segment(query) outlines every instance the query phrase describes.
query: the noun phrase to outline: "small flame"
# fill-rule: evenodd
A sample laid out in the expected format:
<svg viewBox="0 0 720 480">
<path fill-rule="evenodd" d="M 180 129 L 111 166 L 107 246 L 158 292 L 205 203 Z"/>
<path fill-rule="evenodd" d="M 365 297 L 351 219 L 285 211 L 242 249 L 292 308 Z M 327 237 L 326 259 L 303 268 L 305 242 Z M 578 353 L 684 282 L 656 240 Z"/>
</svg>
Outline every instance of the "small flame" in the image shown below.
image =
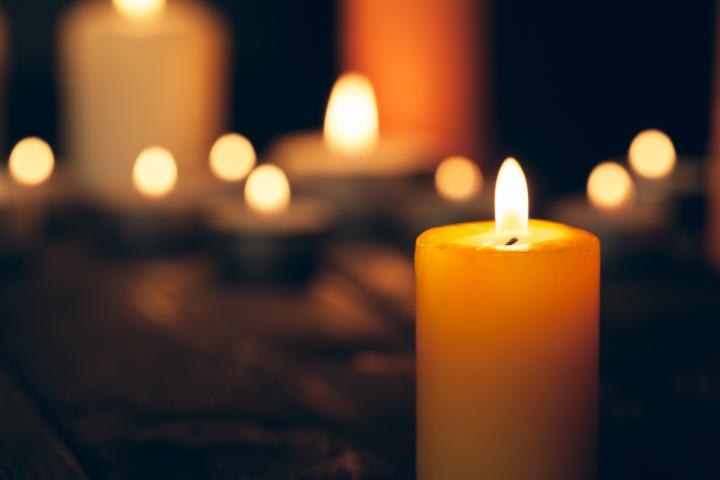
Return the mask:
<svg viewBox="0 0 720 480">
<path fill-rule="evenodd" d="M 135 162 L 133 170 L 133 180 L 135 188 L 142 194 L 148 197 L 159 198 L 167 195 L 173 190 L 177 181 L 177 168 L 176 163 L 171 153 L 167 150 L 161 147 L 151 147 L 142 151 Z"/>
<path fill-rule="evenodd" d="M 500 235 L 526 234 L 528 229 L 529 206 L 527 182 L 521 167 L 515 158 L 509 157 L 503 163 L 497 176 L 495 192 L 495 219 L 496 233 Z"/>
<path fill-rule="evenodd" d="M 341 154 L 352 154 L 365 153 L 374 149 L 378 141 L 379 134 L 377 105 L 372 85 L 366 77 L 356 73 L 346 73 L 337 80 L 332 90 L 328 103 L 324 125 L 324 139 L 329 148 Z"/>
<path fill-rule="evenodd" d="M 664 132 L 654 129 L 649 129 L 638 133 L 631 143 L 628 154 L 630 165 L 637 174 L 643 177 L 656 180 L 665 177 L 670 174 L 676 163 L 676 153 L 675 148 L 670 138 Z"/>
<path fill-rule="evenodd" d="M 210 164 L 211 170 L 215 176 L 224 181 L 229 182 L 236 182 L 245 178 L 250 172 L 256 164 L 256 153 L 250 141 L 244 136 L 234 133 L 229 133 L 220 137 L 213 146 L 210 153 Z"/>
<path fill-rule="evenodd" d="M 288 180 L 285 174 L 281 169 L 274 165 L 267 164 L 259 167 L 252 171 L 247 180 L 245 187 L 245 198 L 246 202 L 252 210 L 264 214 L 276 214 L 281 213 L 287 210 L 290 204 L 291 192 Z"/>
<path fill-rule="evenodd" d="M 155 17 L 159 15 L 164 11 L 166 4 L 166 0 L 113 0 L 113 4 L 117 11 L 118 11 L 127 17 L 135 19 L 147 19 Z"/>
<path fill-rule="evenodd" d="M 587 187 L 587 194 L 590 201 L 596 208 L 606 211 L 615 211 L 629 204 L 632 200 L 634 192 L 634 187 L 632 179 L 626 169 L 621 165 L 615 162 L 603 162 L 594 168 L 588 178 Z"/>
<path fill-rule="evenodd" d="M 468 158 L 461 156 L 452 156 L 442 161 L 438 167 L 435 174 L 435 183 L 437 191 L 441 197 L 452 202 L 463 202 L 469 200 L 477 195 L 482 190 L 483 178 L 482 173 L 479 167 Z"/>
<path fill-rule="evenodd" d="M 18 142 L 11 152 L 9 160 L 9 170 L 14 181 L 27 186 L 36 186 L 41 184 L 47 180 L 51 175 L 53 171 L 55 162 L 53 152 L 50 146 L 43 140 L 37 137 L 29 137 Z"/>
</svg>

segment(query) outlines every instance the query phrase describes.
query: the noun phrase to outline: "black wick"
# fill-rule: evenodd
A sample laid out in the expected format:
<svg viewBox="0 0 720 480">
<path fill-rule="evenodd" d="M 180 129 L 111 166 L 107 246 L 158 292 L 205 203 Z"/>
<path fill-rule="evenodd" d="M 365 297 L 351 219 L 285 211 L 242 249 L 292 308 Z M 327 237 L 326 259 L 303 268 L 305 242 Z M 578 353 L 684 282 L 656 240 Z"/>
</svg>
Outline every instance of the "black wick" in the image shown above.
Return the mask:
<svg viewBox="0 0 720 480">
<path fill-rule="evenodd" d="M 506 246 L 510 246 L 513 245 L 518 242 L 519 239 L 516 237 L 512 237 L 511 239 L 507 241 Z"/>
</svg>

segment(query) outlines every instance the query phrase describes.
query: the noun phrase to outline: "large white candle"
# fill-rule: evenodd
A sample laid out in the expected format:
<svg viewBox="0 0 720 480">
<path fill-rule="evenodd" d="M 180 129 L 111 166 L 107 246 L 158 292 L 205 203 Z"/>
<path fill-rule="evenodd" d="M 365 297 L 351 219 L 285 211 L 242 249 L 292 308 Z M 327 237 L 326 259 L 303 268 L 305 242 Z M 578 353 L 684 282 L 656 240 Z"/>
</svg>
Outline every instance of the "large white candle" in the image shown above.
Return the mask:
<svg viewBox="0 0 720 480">
<path fill-rule="evenodd" d="M 182 178 L 194 178 L 193 172 L 203 172 L 212 143 L 222 131 L 225 117 L 227 58 L 227 38 L 225 26 L 216 14 L 198 3 L 191 1 L 137 0 L 105 0 L 79 3 L 65 18 L 59 31 L 66 143 L 79 180 L 90 194 L 127 198 L 134 195 L 130 172 L 139 153 L 150 145 L 163 145 L 174 153 Z M 182 181 L 177 188 L 183 189 Z"/>
</svg>

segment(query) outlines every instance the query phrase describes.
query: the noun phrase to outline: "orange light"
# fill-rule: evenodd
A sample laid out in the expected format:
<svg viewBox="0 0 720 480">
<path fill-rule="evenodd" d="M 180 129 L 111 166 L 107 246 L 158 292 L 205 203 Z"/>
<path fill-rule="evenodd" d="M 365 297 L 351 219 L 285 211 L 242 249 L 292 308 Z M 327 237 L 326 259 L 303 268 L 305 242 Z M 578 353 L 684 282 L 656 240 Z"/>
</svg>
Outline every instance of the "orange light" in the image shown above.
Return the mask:
<svg viewBox="0 0 720 480">
<path fill-rule="evenodd" d="M 673 169 L 676 163 L 676 152 L 673 144 L 670 138 L 664 133 L 655 129 L 649 129 L 638 133 L 631 143 L 628 154 L 630 166 L 639 175 L 646 178 L 656 180 L 667 176 Z"/>
<path fill-rule="evenodd" d="M 482 189 L 483 177 L 480 168 L 468 158 L 461 156 L 452 156 L 442 161 L 436 170 L 435 175 L 435 183 L 436 189 L 440 196 L 445 199 L 452 202 L 462 202 L 470 200 L 478 194 Z"/>
<path fill-rule="evenodd" d="M 167 150 L 161 147 L 151 147 L 142 151 L 135 162 L 133 170 L 133 180 L 135 188 L 142 194 L 149 197 L 157 198 L 162 197 L 170 193 L 173 189 L 177 181 L 177 170 L 176 163 L 171 153 Z"/>
<path fill-rule="evenodd" d="M 374 90 L 369 80 L 365 77 L 357 73 L 346 73 L 337 80 L 332 90 L 328 103 L 324 125 L 324 139 L 329 148 L 341 154 L 353 154 L 366 153 L 374 149 L 378 141 L 379 132 L 377 107 Z"/>
<path fill-rule="evenodd" d="M 166 0 L 113 0 L 113 4 L 117 11 L 130 18 L 137 19 L 146 19 L 155 17 L 162 13 L 166 5 Z"/>
<path fill-rule="evenodd" d="M 256 164 L 256 153 L 250 141 L 244 136 L 234 133 L 229 133 L 220 137 L 213 146 L 210 153 L 210 166 L 211 170 L 216 177 L 227 182 L 236 182 L 245 178 L 250 172 Z"/>
<path fill-rule="evenodd" d="M 10 154 L 9 165 L 9 170 L 12 177 L 15 182 L 28 186 L 36 186 L 46 181 L 51 175 L 54 168 L 55 159 L 51 147 L 43 140 L 37 137 L 28 137 L 17 143 Z"/>
<path fill-rule="evenodd" d="M 606 211 L 616 211 L 629 204 L 632 200 L 634 192 L 634 187 L 632 179 L 626 169 L 620 164 L 613 162 L 603 162 L 595 167 L 589 176 L 587 184 L 587 194 L 590 201 L 596 208 Z"/>
<path fill-rule="evenodd" d="M 528 229 L 529 205 L 527 181 L 521 167 L 515 158 L 509 157 L 503 163 L 498 173 L 495 191 L 495 221 L 496 233 L 500 235 L 526 234 Z"/>
<path fill-rule="evenodd" d="M 271 215 L 281 213 L 287 210 L 290 204 L 291 192 L 287 177 L 281 169 L 274 165 L 267 164 L 259 167 L 252 171 L 247 180 L 244 193 L 246 202 L 251 209 L 259 213 Z"/>
</svg>

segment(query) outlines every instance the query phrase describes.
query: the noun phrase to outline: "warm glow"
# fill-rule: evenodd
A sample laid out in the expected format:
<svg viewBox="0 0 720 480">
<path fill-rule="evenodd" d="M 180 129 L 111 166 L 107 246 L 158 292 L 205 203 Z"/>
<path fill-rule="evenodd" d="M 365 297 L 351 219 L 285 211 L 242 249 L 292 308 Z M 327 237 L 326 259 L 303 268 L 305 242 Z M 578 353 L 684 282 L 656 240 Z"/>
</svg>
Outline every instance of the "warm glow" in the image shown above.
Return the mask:
<svg viewBox="0 0 720 480">
<path fill-rule="evenodd" d="M 113 0 L 114 7 L 120 12 L 128 17 L 139 19 L 153 18 L 163 12 L 166 4 L 166 0 Z"/>
<path fill-rule="evenodd" d="M 336 82 L 331 93 L 326 112 L 324 127 L 324 138 L 327 145 L 332 149 L 343 154 L 356 154 L 370 151 L 376 146 L 378 139 L 378 111 L 373 87 L 367 78 L 357 73 L 349 73 L 341 76 Z"/>
<path fill-rule="evenodd" d="M 274 214 L 284 212 L 288 207 L 290 203 L 291 193 L 289 183 L 287 177 L 281 169 L 274 165 L 266 164 L 255 169 L 248 177 L 245 187 L 245 199 L 250 208 L 255 211 L 265 214 Z"/>
<path fill-rule="evenodd" d="M 630 146 L 628 155 L 630 164 L 632 168 L 638 175 L 651 179 L 660 179 L 668 175 L 674 168 L 676 161 L 676 152 L 673 144 L 670 138 L 664 133 L 655 129 L 650 129 L 641 132 L 635 137 Z"/>
<path fill-rule="evenodd" d="M 161 197 L 167 195 L 175 186 L 177 179 L 177 169 L 175 161 L 171 153 L 162 147 L 151 147 L 141 152 L 136 161 L 133 170 L 133 181 L 136 188 L 140 193 L 149 197 Z"/>
<path fill-rule="evenodd" d="M 11 152 L 9 162 L 9 171 L 14 181 L 23 185 L 34 186 L 38 185 L 46 181 L 50 176 L 54 168 L 54 156 L 51 147 L 42 139 L 35 137 L 29 137 L 18 142 Z"/>
<path fill-rule="evenodd" d="M 587 187 L 587 194 L 590 201 L 597 208 L 608 211 L 615 210 L 627 205 L 632 199 L 634 191 L 633 181 L 625 168 L 620 164 L 613 162 L 603 162 L 595 167 L 588 178 Z"/>
<path fill-rule="evenodd" d="M 529 208 L 528 191 L 526 179 L 522 169 L 518 162 L 510 156 L 502 164 L 497 177 L 495 191 L 495 222 L 496 232 L 501 235 L 510 234 L 527 234 L 528 224 Z"/>
<path fill-rule="evenodd" d="M 220 137 L 213 146 L 210 153 L 210 167 L 214 175 L 223 181 L 234 182 L 244 179 L 250 172 L 255 165 L 256 161 L 256 153 L 250 141 L 245 137 L 235 133 L 229 133 Z"/>
<path fill-rule="evenodd" d="M 456 202 L 463 202 L 469 200 L 477 195 L 481 191 L 483 179 L 481 171 L 477 165 L 466 157 L 458 156 L 452 156 L 442 161 L 438 167 L 435 174 L 435 182 L 436 188 L 440 196 L 449 201 Z"/>
</svg>

